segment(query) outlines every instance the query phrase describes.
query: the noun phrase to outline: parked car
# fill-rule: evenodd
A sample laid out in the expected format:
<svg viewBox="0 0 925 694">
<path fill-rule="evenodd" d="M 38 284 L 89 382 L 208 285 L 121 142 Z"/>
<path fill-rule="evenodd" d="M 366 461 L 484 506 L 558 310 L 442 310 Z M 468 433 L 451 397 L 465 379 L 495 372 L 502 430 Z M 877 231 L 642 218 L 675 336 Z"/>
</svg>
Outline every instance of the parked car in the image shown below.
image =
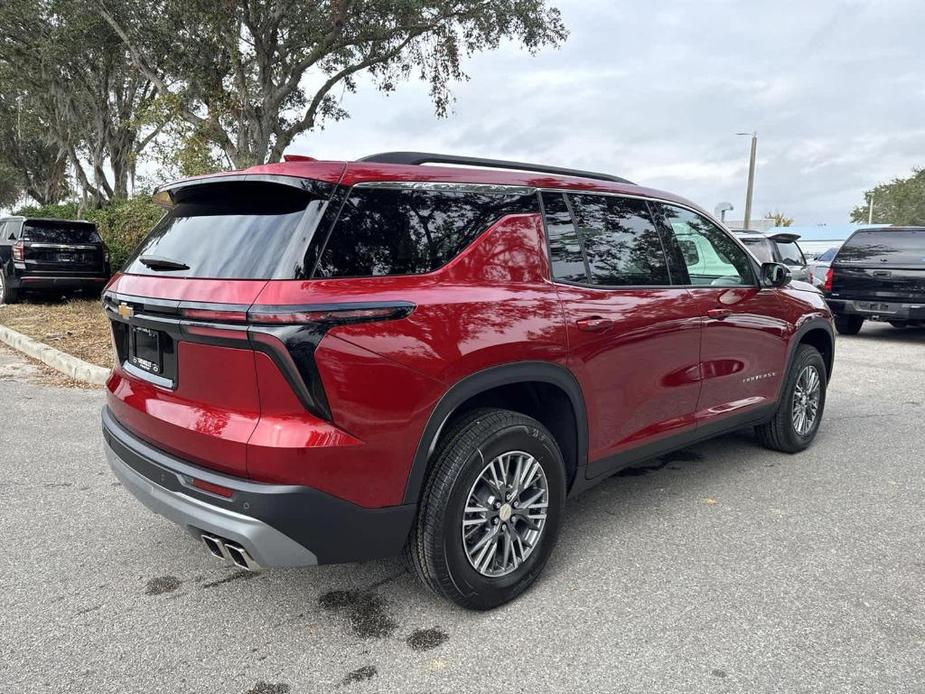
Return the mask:
<svg viewBox="0 0 925 694">
<path fill-rule="evenodd" d="M 807 262 L 807 269 L 810 281 L 817 288 L 822 289 L 828 269 L 840 246 L 834 246 L 821 253 Z"/>
<path fill-rule="evenodd" d="M 770 234 L 747 230 L 734 230 L 738 237 L 757 257 L 762 262 L 776 262 L 786 264 L 791 272 L 793 279 L 809 282 L 810 277 L 805 256 L 796 241 L 801 237 L 797 234 L 781 232 Z"/>
<path fill-rule="evenodd" d="M 99 294 L 111 276 L 108 251 L 93 223 L 82 221 L 18 217 L 0 218 L 0 303 L 15 303 L 22 291 L 52 291 L 61 292 L 80 291 Z"/>
<path fill-rule="evenodd" d="M 810 445 L 820 425 L 835 351 L 831 315 L 818 291 L 790 280 L 786 265 L 756 262 L 739 240 L 691 202 L 611 176 L 523 163 L 395 152 L 347 163 L 296 160 L 164 185 L 155 196 L 169 210 L 103 294 L 117 356 L 102 417 L 107 456 L 122 485 L 147 506 L 186 527 L 215 555 L 246 569 L 367 560 L 402 553 L 426 586 L 468 608 L 488 609 L 515 598 L 539 576 L 561 528 L 565 500 L 629 465 L 741 427 L 754 427 L 762 445 L 792 454 Z M 686 242 L 710 251 L 711 265 L 692 261 Z"/>
<path fill-rule="evenodd" d="M 898 328 L 925 325 L 925 227 L 887 227 L 859 230 L 844 243 L 835 256 L 827 272 L 822 289 L 835 317 L 835 324 L 839 333 L 853 335 L 859 332 L 865 320 L 884 321 Z"/>
</svg>

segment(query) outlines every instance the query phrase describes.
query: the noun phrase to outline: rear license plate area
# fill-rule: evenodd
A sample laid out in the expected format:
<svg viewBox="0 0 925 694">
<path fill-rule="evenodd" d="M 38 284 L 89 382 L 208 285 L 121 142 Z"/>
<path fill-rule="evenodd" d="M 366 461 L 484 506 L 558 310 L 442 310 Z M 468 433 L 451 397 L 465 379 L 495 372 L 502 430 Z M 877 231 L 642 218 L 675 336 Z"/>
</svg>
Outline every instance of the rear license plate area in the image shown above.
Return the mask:
<svg viewBox="0 0 925 694">
<path fill-rule="evenodd" d="M 163 353 L 161 336 L 159 332 L 148 328 L 137 326 L 132 326 L 130 336 L 129 361 L 135 366 L 150 373 L 159 375 L 163 373 Z"/>
<path fill-rule="evenodd" d="M 862 310 L 880 314 L 881 313 L 886 314 L 895 313 L 890 304 L 881 302 L 865 302 L 861 303 L 859 302 L 856 307 Z"/>
<path fill-rule="evenodd" d="M 63 263 L 74 263 L 77 259 L 77 255 L 73 253 L 56 253 L 55 258 L 56 262 Z"/>
</svg>

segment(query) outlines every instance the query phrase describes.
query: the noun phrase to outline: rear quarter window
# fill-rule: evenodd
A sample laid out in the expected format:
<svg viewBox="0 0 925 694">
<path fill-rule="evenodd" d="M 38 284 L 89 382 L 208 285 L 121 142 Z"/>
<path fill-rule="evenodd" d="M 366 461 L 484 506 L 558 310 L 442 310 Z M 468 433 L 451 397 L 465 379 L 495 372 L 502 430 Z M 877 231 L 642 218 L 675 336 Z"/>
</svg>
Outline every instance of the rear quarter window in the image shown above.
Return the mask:
<svg viewBox="0 0 925 694">
<path fill-rule="evenodd" d="M 350 190 L 335 225 L 320 250 L 320 256 L 314 276 L 323 278 L 421 274 L 436 270 L 449 262 L 493 224 L 505 215 L 538 212 L 538 201 L 534 192 L 497 192 L 477 187 L 414 187 L 379 185 L 366 186 L 361 184 Z"/>
<path fill-rule="evenodd" d="M 847 240 L 838 252 L 834 262 L 863 263 L 883 263 L 925 265 L 925 230 L 886 230 L 860 231 Z"/>
</svg>

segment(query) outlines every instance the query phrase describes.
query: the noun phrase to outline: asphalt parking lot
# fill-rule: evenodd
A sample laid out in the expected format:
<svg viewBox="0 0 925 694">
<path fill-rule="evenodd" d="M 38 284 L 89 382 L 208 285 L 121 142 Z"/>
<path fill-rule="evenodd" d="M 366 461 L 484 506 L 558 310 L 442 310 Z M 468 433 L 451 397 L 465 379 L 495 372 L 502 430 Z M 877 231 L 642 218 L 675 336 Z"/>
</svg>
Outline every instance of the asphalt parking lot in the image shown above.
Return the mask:
<svg viewBox="0 0 925 694">
<path fill-rule="evenodd" d="M 569 504 L 564 533 L 541 581 L 519 601 L 489 613 L 468 613 L 423 591 L 397 560 L 251 574 L 221 566 L 181 529 L 147 511 L 118 486 L 103 457 L 98 422 L 101 393 L 42 385 L 10 350 L 0 351 L 0 580 L 0 692 L 203 692 L 279 694 L 331 691 L 484 692 L 923 692 L 925 686 L 925 332 L 867 325 L 858 337 L 840 338 L 825 419 L 814 447 L 795 457 L 762 450 L 747 431 L 703 444 L 616 476 Z"/>
</svg>

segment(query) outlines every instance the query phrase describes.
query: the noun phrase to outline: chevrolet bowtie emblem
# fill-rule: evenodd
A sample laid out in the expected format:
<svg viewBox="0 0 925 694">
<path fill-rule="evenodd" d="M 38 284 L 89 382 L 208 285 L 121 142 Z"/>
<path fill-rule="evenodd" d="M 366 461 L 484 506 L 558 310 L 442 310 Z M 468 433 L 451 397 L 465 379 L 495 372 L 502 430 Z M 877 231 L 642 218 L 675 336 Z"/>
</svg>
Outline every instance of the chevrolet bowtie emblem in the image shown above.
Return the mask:
<svg viewBox="0 0 925 694">
<path fill-rule="evenodd" d="M 119 304 L 117 311 L 119 315 L 124 319 L 129 319 L 134 315 L 134 311 L 132 307 L 123 302 Z"/>
</svg>

